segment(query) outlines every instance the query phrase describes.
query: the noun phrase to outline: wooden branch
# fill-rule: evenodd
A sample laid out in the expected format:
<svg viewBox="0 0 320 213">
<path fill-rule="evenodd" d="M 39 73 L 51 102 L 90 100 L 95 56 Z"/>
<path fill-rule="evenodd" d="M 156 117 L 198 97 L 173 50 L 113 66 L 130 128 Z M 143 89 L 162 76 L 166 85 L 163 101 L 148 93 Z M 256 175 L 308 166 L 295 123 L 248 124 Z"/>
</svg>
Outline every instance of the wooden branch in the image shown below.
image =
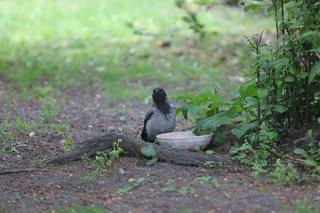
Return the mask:
<svg viewBox="0 0 320 213">
<path fill-rule="evenodd" d="M 12 169 L 0 171 L 0 175 L 13 174 L 18 173 L 29 172 L 38 171 L 41 169 L 31 168 L 24 168 L 20 169 Z"/>
<path fill-rule="evenodd" d="M 269 151 L 271 152 L 277 156 L 281 159 L 283 160 L 287 160 L 295 163 L 302 164 L 304 163 L 304 160 L 300 158 L 296 158 L 288 155 L 284 155 L 272 150 Z"/>
<path fill-rule="evenodd" d="M 82 156 L 87 156 L 89 157 L 95 155 L 99 151 L 103 151 L 112 148 L 114 142 L 120 140 L 119 146 L 122 148 L 127 156 L 142 156 L 141 151 L 140 153 L 141 148 L 146 146 L 151 145 L 155 148 L 157 152 L 159 157 L 159 161 L 166 162 L 179 165 L 192 166 L 204 166 L 205 163 L 210 161 L 210 165 L 214 167 L 221 167 L 225 162 L 225 161 L 213 155 L 211 155 L 201 152 L 193 152 L 185 150 L 171 148 L 171 147 L 163 145 L 159 145 L 145 142 L 141 140 L 133 139 L 129 136 L 115 132 L 108 132 L 106 134 L 92 138 L 83 142 L 73 151 L 62 155 L 47 162 L 47 164 L 63 164 L 78 160 L 82 158 Z"/>
</svg>

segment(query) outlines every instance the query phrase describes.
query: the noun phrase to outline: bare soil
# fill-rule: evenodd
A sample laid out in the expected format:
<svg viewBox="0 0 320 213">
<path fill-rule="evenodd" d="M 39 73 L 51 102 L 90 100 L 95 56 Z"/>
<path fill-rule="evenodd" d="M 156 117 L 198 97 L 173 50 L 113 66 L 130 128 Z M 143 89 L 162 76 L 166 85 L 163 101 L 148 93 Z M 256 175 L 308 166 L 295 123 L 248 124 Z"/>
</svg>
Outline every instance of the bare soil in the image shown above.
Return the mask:
<svg viewBox="0 0 320 213">
<path fill-rule="evenodd" d="M 300 185 L 286 186 L 270 184 L 266 178 L 253 179 L 245 168 L 240 167 L 220 169 L 207 169 L 192 167 L 186 167 L 162 163 L 157 163 L 152 167 L 140 166 L 137 159 L 122 157 L 114 162 L 112 166 L 104 169 L 95 177 L 88 161 L 79 161 L 66 165 L 48 166 L 29 173 L 20 173 L 0 176 L 0 212 L 41 212 L 59 207 L 67 207 L 76 204 L 101 206 L 112 212 L 292 212 L 296 207 L 295 201 L 299 200 L 306 204 L 314 204 L 314 198 L 320 193 L 320 186 L 311 183 Z M 119 129 L 138 136 L 141 129 L 144 112 L 148 106 L 142 101 L 136 100 L 107 102 L 96 86 L 62 90 L 53 95 L 63 100 L 63 109 L 55 121 L 68 123 L 71 127 L 71 138 L 74 143 L 78 143 L 90 137 L 100 134 L 109 129 Z M 63 153 L 63 146 L 60 142 L 63 136 L 55 136 L 50 129 L 44 133 L 36 133 L 32 138 L 27 134 L 20 134 L 13 143 L 18 152 L 12 153 L 0 152 L 0 170 L 32 167 L 33 168 L 41 167 L 42 162 Z M 0 81 L 0 120 L 18 115 L 30 120 L 36 120 L 41 114 L 38 101 L 34 100 L 21 101 L 13 88 Z M 129 186 L 138 178 L 146 178 L 139 187 L 126 193 L 119 193 L 118 189 Z M 194 179 L 205 176 L 210 176 L 210 180 L 199 183 Z M 186 124 L 179 118 L 179 129 Z M 166 190 L 168 187 L 175 190 Z"/>
</svg>

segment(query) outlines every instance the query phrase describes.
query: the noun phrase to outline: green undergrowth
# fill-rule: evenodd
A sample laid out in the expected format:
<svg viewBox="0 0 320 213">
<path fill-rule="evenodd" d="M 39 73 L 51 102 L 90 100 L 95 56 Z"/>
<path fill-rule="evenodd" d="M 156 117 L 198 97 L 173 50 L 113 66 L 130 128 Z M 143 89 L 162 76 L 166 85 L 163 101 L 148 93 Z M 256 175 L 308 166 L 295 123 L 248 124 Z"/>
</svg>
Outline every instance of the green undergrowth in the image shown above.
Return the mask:
<svg viewBox="0 0 320 213">
<path fill-rule="evenodd" d="M 97 152 L 93 159 L 92 159 L 87 156 L 83 156 L 82 159 L 83 160 L 89 163 L 89 165 L 92 171 L 89 176 L 85 174 L 83 175 L 82 179 L 83 181 L 95 179 L 100 173 L 108 167 L 111 167 L 114 161 L 118 159 L 124 151 L 120 146 L 121 140 L 121 139 L 118 140 L 113 142 L 112 148 L 111 150 L 101 151 L 97 151 Z"/>
<path fill-rule="evenodd" d="M 244 11 L 255 11 L 259 13 L 266 11 L 273 17 L 276 31 L 276 39 L 271 42 L 265 42 L 265 33 L 261 32 L 247 38 L 248 45 L 251 49 L 250 53 L 251 67 L 250 72 L 247 72 L 249 78 L 240 85 L 234 96 L 227 101 L 217 88 L 201 94 L 187 93 L 177 98 L 184 104 L 178 111 L 194 125 L 194 133 L 201 134 L 216 133 L 222 125 L 231 125 L 230 132 L 233 136 L 232 147 L 230 151 L 234 159 L 251 168 L 253 177 L 262 174 L 268 175 L 274 183 L 292 184 L 299 181 L 312 180 L 319 181 L 320 169 L 320 129 L 319 116 L 320 98 L 319 87 L 320 63 L 319 59 L 320 37 L 320 18 L 313 14 L 319 11 L 320 3 L 316 0 L 305 3 L 297 1 L 272 0 L 274 1 L 246 1 Z M 295 136 L 290 135 L 296 131 L 300 132 Z"/>
<path fill-rule="evenodd" d="M 0 150 L 5 152 L 12 153 L 18 152 L 15 146 L 19 142 L 20 138 L 31 137 L 37 137 L 40 135 L 51 134 L 49 135 L 54 136 L 60 138 L 65 138 L 64 149 L 67 151 L 71 149 L 72 144 L 70 136 L 70 130 L 71 128 L 69 124 L 58 119 L 57 119 L 62 109 L 62 103 L 56 99 L 51 97 L 49 97 L 39 100 L 38 109 L 39 115 L 33 118 L 28 117 L 20 115 L 9 115 L 1 120 L 0 121 Z"/>
<path fill-rule="evenodd" d="M 90 206 L 74 205 L 75 206 L 67 207 L 68 208 L 64 207 L 64 208 L 59 207 L 49 212 L 62 213 L 104 213 L 108 212 L 108 210 L 102 207 L 98 206 Z"/>
</svg>

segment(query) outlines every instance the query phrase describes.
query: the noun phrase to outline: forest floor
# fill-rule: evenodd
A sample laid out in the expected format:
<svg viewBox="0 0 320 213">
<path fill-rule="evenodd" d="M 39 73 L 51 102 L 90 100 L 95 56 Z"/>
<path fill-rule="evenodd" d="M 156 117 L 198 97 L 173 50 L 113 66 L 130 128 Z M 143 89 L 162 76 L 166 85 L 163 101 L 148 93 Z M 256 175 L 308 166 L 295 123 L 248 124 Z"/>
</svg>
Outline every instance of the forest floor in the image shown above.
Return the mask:
<svg viewBox="0 0 320 213">
<path fill-rule="evenodd" d="M 297 184 L 289 186 L 273 184 L 265 177 L 252 178 L 248 169 L 235 164 L 233 168 L 215 169 L 177 166 L 165 163 L 157 163 L 152 167 L 139 166 L 138 159 L 122 157 L 114 161 L 112 166 L 104 168 L 97 173 L 90 160 L 81 160 L 67 165 L 43 166 L 45 161 L 65 152 L 68 147 L 112 129 L 126 132 L 131 135 L 139 137 L 145 112 L 151 100 L 150 95 L 154 86 L 165 87 L 171 101 L 178 95 L 194 92 L 216 91 L 227 99 L 233 97 L 240 83 L 246 80 L 251 70 L 250 52 L 245 37 L 264 31 L 264 42 L 271 42 L 275 36 L 274 21 L 265 14 L 246 14 L 241 7 L 218 6 L 208 10 L 201 10 L 198 15 L 200 21 L 205 23 L 208 36 L 203 41 L 190 30 L 190 26 L 183 21 L 184 11 L 177 8 L 172 0 L 151 1 L 147 0 L 84 0 L 75 2 L 67 0 L 53 1 L 27 0 L 23 1 L 1 0 L 0 5 L 0 46 L 0 170 L 24 168 L 40 168 L 37 171 L 0 175 L 0 212 L 106 212 L 211 212 L 319 212 L 319 185 L 312 183 Z M 187 124 L 178 116 L 178 130 Z M 164 46 L 163 42 L 169 40 L 170 45 Z M 227 158 L 228 153 L 219 153 Z"/>
<path fill-rule="evenodd" d="M 81 87 L 64 90 L 54 95 L 65 100 L 58 115 L 54 119 L 55 126 L 47 126 L 41 119 L 44 115 L 41 110 L 41 104 L 35 100 L 20 101 L 15 94 L 15 90 L 12 86 L 0 81 L 0 101 L 2 105 L 0 112 L 1 118 L 20 116 L 26 118 L 30 125 L 25 125 L 16 120 L 9 125 L 12 131 L 16 131 L 16 137 L 9 150 L 0 152 L 0 170 L 22 168 L 42 168 L 37 171 L 4 175 L 0 176 L 0 212 L 40 212 L 53 209 L 57 212 L 124 212 L 293 212 L 305 212 L 310 210 L 310 206 L 318 204 L 315 199 L 320 191 L 319 185 L 311 183 L 307 184 L 287 186 L 272 184 L 265 178 L 261 177 L 257 179 L 252 178 L 245 168 L 237 166 L 231 171 L 227 168 L 223 169 L 208 169 L 173 165 L 165 163 L 157 163 L 153 166 L 149 167 L 137 165 L 137 159 L 133 158 L 122 157 L 98 173 L 94 173 L 89 160 L 82 160 L 67 165 L 49 166 L 41 167 L 43 162 L 64 152 L 61 140 L 66 137 L 65 132 L 58 134 L 55 128 L 63 123 L 70 127 L 69 135 L 75 144 L 109 129 L 121 129 L 133 135 L 139 135 L 143 118 L 143 113 L 149 105 L 141 101 L 133 99 L 129 102 L 121 101 L 109 102 L 102 98 L 98 87 L 94 86 Z M 137 180 L 142 182 L 130 191 L 127 187 L 133 185 Z M 185 125 L 179 118 L 178 129 Z M 81 206 L 92 206 L 89 210 Z M 38 121 L 37 125 L 30 121 Z M 68 210 L 60 210 L 69 206 Z M 118 189 L 124 189 L 121 194 Z M 82 205 L 77 207 L 70 207 L 75 205 Z"/>
</svg>

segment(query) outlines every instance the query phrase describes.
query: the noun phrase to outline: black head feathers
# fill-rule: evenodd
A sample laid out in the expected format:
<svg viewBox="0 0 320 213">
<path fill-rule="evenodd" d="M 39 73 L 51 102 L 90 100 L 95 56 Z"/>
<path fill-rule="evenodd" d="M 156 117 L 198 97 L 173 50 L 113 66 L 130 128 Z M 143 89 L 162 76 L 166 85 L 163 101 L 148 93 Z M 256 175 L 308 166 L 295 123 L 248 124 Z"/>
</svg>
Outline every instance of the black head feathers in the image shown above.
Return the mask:
<svg viewBox="0 0 320 213">
<path fill-rule="evenodd" d="M 170 105 L 167 100 L 167 95 L 164 89 L 159 87 L 157 87 L 153 89 L 153 93 L 152 96 L 154 103 L 156 106 L 161 112 L 165 114 L 169 113 L 170 109 Z"/>
<path fill-rule="evenodd" d="M 156 105 L 162 103 L 166 102 L 167 96 L 167 95 L 164 89 L 159 87 L 157 87 L 153 89 L 153 95 L 152 93 L 153 100 Z"/>
</svg>

